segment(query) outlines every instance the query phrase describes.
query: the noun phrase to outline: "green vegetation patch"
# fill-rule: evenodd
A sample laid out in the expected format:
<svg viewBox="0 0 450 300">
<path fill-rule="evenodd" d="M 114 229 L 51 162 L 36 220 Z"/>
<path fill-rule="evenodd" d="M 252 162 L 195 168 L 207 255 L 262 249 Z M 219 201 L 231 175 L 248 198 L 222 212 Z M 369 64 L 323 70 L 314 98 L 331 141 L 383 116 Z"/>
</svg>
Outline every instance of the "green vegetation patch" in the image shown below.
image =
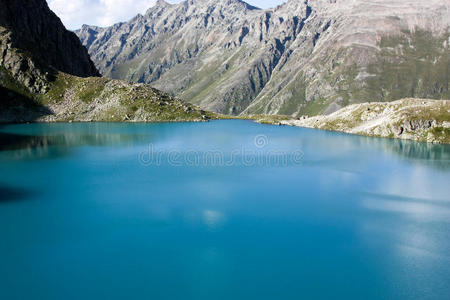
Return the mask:
<svg viewBox="0 0 450 300">
<path fill-rule="evenodd" d="M 239 119 L 248 120 L 253 120 L 259 123 L 264 124 L 275 125 L 279 125 L 281 121 L 291 120 L 293 118 L 292 117 L 285 115 L 267 115 L 260 114 L 256 115 L 251 115 L 239 117 Z"/>
<path fill-rule="evenodd" d="M 450 142 L 450 128 L 439 127 L 435 127 L 431 129 L 431 132 L 434 136 L 436 138 L 442 142 L 445 143 L 449 144 Z"/>
<path fill-rule="evenodd" d="M 407 97 L 438 99 L 450 99 L 449 85 L 450 59 L 450 52 L 448 48 L 443 46 L 445 41 L 450 37 L 448 32 L 444 35 L 440 37 L 435 37 L 431 33 L 417 29 L 413 32 L 405 32 L 401 35 L 391 36 L 384 36 L 381 40 L 379 45 L 381 50 L 376 63 L 370 64 L 367 69 L 368 73 L 375 75 L 367 79 L 367 86 L 365 90 L 368 100 L 374 100 L 391 101 Z"/>
<path fill-rule="evenodd" d="M 56 103 L 62 101 L 67 90 L 71 89 L 73 86 L 76 78 L 73 76 L 68 75 L 63 73 L 58 74 L 58 75 L 56 79 L 51 85 L 49 92 L 44 95 L 41 96 L 41 103 L 45 105 L 47 104 Z"/>
<path fill-rule="evenodd" d="M 73 76 L 63 73 L 59 73 L 55 81 L 51 85 L 49 92 L 41 96 L 41 102 L 44 104 L 48 104 L 57 103 L 64 100 L 65 94 L 69 92 L 73 93 L 73 99 L 79 99 L 85 103 L 89 103 L 100 96 L 104 89 L 105 85 L 109 80 L 105 78 L 95 77 L 85 78 L 81 78 Z"/>
</svg>

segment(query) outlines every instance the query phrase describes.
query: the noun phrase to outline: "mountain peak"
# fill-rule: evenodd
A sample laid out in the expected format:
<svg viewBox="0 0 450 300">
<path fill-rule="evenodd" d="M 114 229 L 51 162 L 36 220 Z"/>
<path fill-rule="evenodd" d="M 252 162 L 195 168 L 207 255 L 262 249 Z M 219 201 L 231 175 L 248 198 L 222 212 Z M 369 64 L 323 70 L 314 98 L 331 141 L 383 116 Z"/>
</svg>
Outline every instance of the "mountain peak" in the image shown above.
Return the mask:
<svg viewBox="0 0 450 300">
<path fill-rule="evenodd" d="M 172 5 L 164 0 L 157 0 L 155 4 L 155 7 L 167 7 Z"/>
<path fill-rule="evenodd" d="M 190 6 L 215 6 L 213 7 L 220 6 L 225 6 L 238 5 L 244 7 L 245 9 L 252 10 L 260 10 L 260 8 L 251 5 L 244 1 L 240 0 L 187 0 L 183 2 L 180 3 L 186 3 Z"/>
</svg>

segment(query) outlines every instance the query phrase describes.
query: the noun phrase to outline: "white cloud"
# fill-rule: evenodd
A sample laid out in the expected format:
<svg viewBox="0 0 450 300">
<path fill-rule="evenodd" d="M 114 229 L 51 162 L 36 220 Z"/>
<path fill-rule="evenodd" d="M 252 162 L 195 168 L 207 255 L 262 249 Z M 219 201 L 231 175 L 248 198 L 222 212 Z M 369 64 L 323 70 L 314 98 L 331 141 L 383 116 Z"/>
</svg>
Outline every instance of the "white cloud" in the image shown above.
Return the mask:
<svg viewBox="0 0 450 300">
<path fill-rule="evenodd" d="M 155 0 L 73 0 L 69 1 L 65 0 L 48 0 L 49 7 L 57 14 L 68 29 L 76 29 L 81 27 L 81 25 L 85 24 L 101 26 L 108 26 L 121 21 L 127 21 L 139 13 L 143 13 L 149 8 L 154 5 Z"/>
</svg>

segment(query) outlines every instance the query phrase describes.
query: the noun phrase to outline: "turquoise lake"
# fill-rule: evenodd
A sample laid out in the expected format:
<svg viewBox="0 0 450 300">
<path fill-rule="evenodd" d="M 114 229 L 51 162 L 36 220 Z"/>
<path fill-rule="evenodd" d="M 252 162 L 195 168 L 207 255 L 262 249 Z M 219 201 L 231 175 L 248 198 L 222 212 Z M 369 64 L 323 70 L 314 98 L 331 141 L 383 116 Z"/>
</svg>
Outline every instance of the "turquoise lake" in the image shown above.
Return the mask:
<svg viewBox="0 0 450 300">
<path fill-rule="evenodd" d="M 362 137 L 309 129 L 263 125 L 247 121 L 229 120 L 204 123 L 141 124 L 92 123 L 88 124 L 29 124 L 0 126 L 0 299 L 346 299 L 450 299 L 450 147 L 405 141 Z"/>
</svg>

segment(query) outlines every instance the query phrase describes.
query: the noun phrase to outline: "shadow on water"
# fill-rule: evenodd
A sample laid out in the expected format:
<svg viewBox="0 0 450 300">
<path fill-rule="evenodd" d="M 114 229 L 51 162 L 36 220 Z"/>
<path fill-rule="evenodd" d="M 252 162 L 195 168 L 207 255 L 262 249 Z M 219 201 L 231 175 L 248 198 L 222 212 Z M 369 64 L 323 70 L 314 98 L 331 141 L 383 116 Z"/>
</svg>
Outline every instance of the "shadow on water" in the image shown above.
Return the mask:
<svg viewBox="0 0 450 300">
<path fill-rule="evenodd" d="M 9 74 L 0 65 L 0 93 L 0 130 L 5 125 L 10 124 L 36 121 L 38 118 L 52 114 L 51 110 L 37 102 L 29 96 L 17 92 L 12 89 L 2 86 L 1 87 L 2 81 L 5 81 L 19 89 L 24 88 L 19 86 L 11 79 Z M 39 138 L 30 136 L 5 133 L 0 132 L 0 151 L 21 149 L 21 148 L 31 145 L 39 146 Z"/>
<path fill-rule="evenodd" d="M 5 123 L 30 122 L 34 121 L 41 117 L 52 114 L 51 110 L 37 103 L 31 98 L 3 86 L 0 86 L 0 131 Z M 38 137 L 0 132 L 0 152 L 10 150 L 15 150 L 30 147 L 39 147 L 42 143 L 42 139 Z M 33 194 L 29 190 L 20 188 L 7 186 L 0 183 L 0 205 L 8 203 L 27 200 Z M 0 75 L 2 79 L 8 81 L 8 75 L 4 73 L 4 69 L 0 68 Z"/>
<path fill-rule="evenodd" d="M 5 133 L 0 132 L 0 151 L 11 151 L 30 148 L 44 147 L 49 145 L 49 141 L 45 137 L 37 136 L 32 136 L 15 134 Z"/>
<path fill-rule="evenodd" d="M 0 205 L 4 203 L 14 202 L 27 200 L 31 195 L 32 194 L 29 190 L 18 188 L 9 187 L 4 185 L 0 184 Z"/>
</svg>

